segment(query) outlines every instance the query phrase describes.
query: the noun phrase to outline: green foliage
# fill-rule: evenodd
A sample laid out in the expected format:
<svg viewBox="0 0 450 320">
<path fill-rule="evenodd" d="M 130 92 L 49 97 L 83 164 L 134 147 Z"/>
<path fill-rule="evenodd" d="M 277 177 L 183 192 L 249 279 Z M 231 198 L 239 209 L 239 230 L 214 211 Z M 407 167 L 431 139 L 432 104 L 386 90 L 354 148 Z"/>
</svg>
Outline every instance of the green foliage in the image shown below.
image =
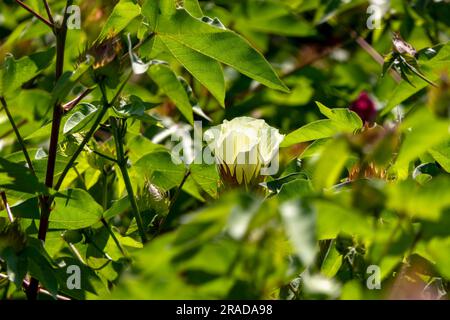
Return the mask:
<svg viewBox="0 0 450 320">
<path fill-rule="evenodd" d="M 193 123 L 193 118 L 192 107 L 190 103 L 189 98 L 183 86 L 177 78 L 174 72 L 168 67 L 162 64 L 152 66 L 154 67 L 150 68 L 149 73 L 152 78 L 158 85 L 161 90 L 175 103 L 177 107 L 180 111 L 190 123 Z"/>
<path fill-rule="evenodd" d="M 352 132 L 362 127 L 362 122 L 358 115 L 348 109 L 340 108 L 329 109 L 318 101 L 317 104 L 320 111 L 327 119 L 314 121 L 309 123 L 293 132 L 287 135 L 281 146 L 286 147 L 302 142 L 326 138 L 330 137 L 340 132 Z"/>
<path fill-rule="evenodd" d="M 52 228 L 58 228 L 72 230 L 88 227 L 98 222 L 102 214 L 102 208 L 87 192 L 81 189 L 69 189 L 55 196 L 55 208 L 51 216 L 50 220 Z"/>
<path fill-rule="evenodd" d="M 54 15 L 55 29 L 41 22 L 48 17 L 41 1 L 28 2 L 43 18 L 36 18 L 13 1 L 0 2 L 0 298 L 21 299 L 34 296 L 27 287 L 31 278 L 42 286 L 37 298 L 104 299 L 413 299 L 421 298 L 448 299 L 450 287 L 450 159 L 449 118 L 450 58 L 448 4 L 444 1 L 391 1 L 377 29 L 368 29 L 368 1 L 232 0 L 124 0 L 116 1 L 80 1 L 81 29 L 65 29 Z M 208 128 L 240 116 L 260 118 L 285 135 L 277 155 L 279 170 L 269 176 L 257 176 L 253 184 L 230 185 L 223 167 L 206 161 L 210 151 L 205 142 L 196 140 Z M 68 266 L 78 266 L 81 271 L 81 289 L 68 287 Z M 380 290 L 369 290 L 369 265 L 380 267 Z M 234 132 L 237 143 L 245 144 L 248 127 Z M 49 1 L 53 13 L 62 12 L 65 0 Z M 261 149 L 269 149 L 273 141 L 262 141 Z"/>
</svg>

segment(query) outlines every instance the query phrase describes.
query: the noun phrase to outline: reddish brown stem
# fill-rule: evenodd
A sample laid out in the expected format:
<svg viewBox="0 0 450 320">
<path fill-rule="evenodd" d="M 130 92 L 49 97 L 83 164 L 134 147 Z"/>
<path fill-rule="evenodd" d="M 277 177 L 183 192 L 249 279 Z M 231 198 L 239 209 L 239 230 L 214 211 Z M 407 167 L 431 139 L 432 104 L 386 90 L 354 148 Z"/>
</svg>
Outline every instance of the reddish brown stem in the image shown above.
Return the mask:
<svg viewBox="0 0 450 320">
<path fill-rule="evenodd" d="M 16 0 L 14 1 L 26 10 L 31 13 L 38 19 L 44 23 L 48 26 L 53 29 L 54 26 L 52 22 L 49 21 L 45 18 L 35 11 L 30 7 L 21 1 L 20 0 Z"/>
<path fill-rule="evenodd" d="M 72 100 L 64 104 L 62 107 L 65 113 L 66 112 L 67 112 L 74 108 L 78 103 L 90 93 L 93 91 L 93 88 L 89 88 L 85 90 L 81 93 L 81 94 Z"/>
<path fill-rule="evenodd" d="M 54 22 L 52 14 L 49 6 L 47 1 L 45 0 L 43 0 L 44 5 L 47 13 L 48 18 L 51 24 L 54 25 Z"/>
<path fill-rule="evenodd" d="M 54 106 L 54 107 L 48 159 L 45 183 L 49 189 L 53 188 L 56 161 L 60 126 L 62 117 L 64 112 L 61 104 L 58 100 Z M 63 72 L 64 66 L 65 45 L 67 32 L 67 7 L 72 4 L 72 0 L 68 0 L 64 12 L 64 17 L 61 26 L 55 30 L 56 40 L 56 63 L 55 79 L 56 83 L 60 78 Z M 52 197 L 45 195 L 41 204 L 41 214 L 38 235 L 38 239 L 45 243 L 46 236 L 48 229 L 50 215 L 52 203 Z M 39 281 L 35 278 L 31 278 L 27 290 L 27 296 L 29 300 L 36 300 L 39 290 Z"/>
<path fill-rule="evenodd" d="M 355 31 L 351 31 L 351 35 L 355 38 L 356 43 L 372 57 L 375 61 L 381 65 L 385 64 L 384 63 L 384 59 L 365 39 L 358 35 Z M 399 74 L 395 71 L 391 69 L 390 73 L 393 78 L 397 83 L 401 82 L 401 78 Z"/>
</svg>

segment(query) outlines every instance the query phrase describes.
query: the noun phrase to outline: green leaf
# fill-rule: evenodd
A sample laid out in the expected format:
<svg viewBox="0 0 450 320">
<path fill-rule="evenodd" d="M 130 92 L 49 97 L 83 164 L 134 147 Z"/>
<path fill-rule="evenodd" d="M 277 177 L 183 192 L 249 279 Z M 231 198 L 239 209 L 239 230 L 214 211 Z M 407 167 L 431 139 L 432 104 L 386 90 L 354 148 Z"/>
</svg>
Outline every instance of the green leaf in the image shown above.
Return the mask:
<svg viewBox="0 0 450 320">
<path fill-rule="evenodd" d="M 168 190 L 180 184 L 184 176 L 186 170 L 184 164 L 176 164 L 172 161 L 171 156 L 168 152 L 154 152 L 156 153 L 151 153 L 144 156 L 135 164 L 141 175 L 145 176 L 152 183 L 165 190 Z"/>
<path fill-rule="evenodd" d="M 113 109 L 118 116 L 124 118 L 131 118 L 138 119 L 145 122 L 155 124 L 159 120 L 154 116 L 147 114 L 146 111 L 159 105 L 155 103 L 147 103 L 143 101 L 138 97 L 134 95 L 131 95 L 128 100 L 128 103 L 124 104 L 119 107 L 113 107 Z"/>
<path fill-rule="evenodd" d="M 167 66 L 163 64 L 156 64 L 149 68 L 148 72 L 151 77 L 157 84 L 162 91 L 174 102 L 176 106 L 188 121 L 193 125 L 193 113 L 189 98 L 183 86 L 178 79 L 174 72 Z"/>
<path fill-rule="evenodd" d="M 192 49 L 182 44 L 167 37 L 162 37 L 161 39 L 171 53 L 184 67 L 191 74 L 203 85 L 207 88 L 218 101 L 222 107 L 224 107 L 225 91 L 225 82 L 222 68 L 219 62 Z"/>
<path fill-rule="evenodd" d="M 340 176 L 349 156 L 349 152 L 348 147 L 346 143 L 342 138 L 337 140 L 331 140 L 327 145 L 324 150 L 315 167 L 313 174 L 312 182 L 316 189 L 320 190 L 324 188 L 329 188 L 335 184 Z"/>
<path fill-rule="evenodd" d="M 37 197 L 33 197 L 20 202 L 10 207 L 13 214 L 13 216 L 17 218 L 30 219 L 39 219 L 40 216 L 38 199 Z M 2 214 L 6 217 L 6 213 L 5 211 L 4 215 L 2 210 Z"/>
<path fill-rule="evenodd" d="M 160 15 L 170 15 L 174 14 L 176 9 L 175 5 L 175 1 L 171 0 L 145 0 L 142 6 L 142 15 L 147 18 L 147 22 L 149 26 L 149 31 L 154 32 L 157 30 L 159 21 Z"/>
<path fill-rule="evenodd" d="M 261 183 L 261 185 L 265 187 L 269 190 L 274 193 L 278 193 L 284 185 L 288 183 L 297 179 L 301 178 L 304 174 L 296 172 L 295 173 L 291 173 L 282 177 L 278 179 L 273 180 Z"/>
<path fill-rule="evenodd" d="M 102 41 L 106 38 L 117 35 L 119 33 L 129 25 L 132 20 L 138 16 L 141 12 L 141 8 L 131 0 L 121 0 L 114 8 L 111 14 L 102 29 L 98 37 L 98 38 L 94 41 L 98 43 Z"/>
<path fill-rule="evenodd" d="M 52 92 L 52 104 L 63 101 L 76 84 L 81 77 L 87 72 L 88 72 L 91 67 L 93 63 L 93 59 L 89 59 L 77 66 L 77 68 L 73 71 L 68 71 L 63 74 L 58 80 Z"/>
<path fill-rule="evenodd" d="M 446 279 L 450 279 L 450 255 L 448 254 L 450 251 L 450 237 L 442 239 L 443 238 L 436 238 L 430 241 L 430 242 L 427 246 L 427 251 L 431 256 L 434 260 L 436 267 L 439 271 Z"/>
<path fill-rule="evenodd" d="M 213 198 L 217 198 L 218 194 L 218 188 L 220 181 L 220 179 L 215 165 L 199 164 L 192 164 L 190 167 L 190 172 L 191 172 L 190 176 L 200 188 Z"/>
<path fill-rule="evenodd" d="M 280 146 L 283 147 L 288 147 L 297 143 L 309 141 L 331 137 L 340 132 L 341 127 L 335 122 L 329 119 L 316 120 L 318 121 L 311 122 L 296 130 L 288 134 L 283 141 Z"/>
<path fill-rule="evenodd" d="M 22 288 L 22 283 L 24 279 L 27 272 L 28 262 L 25 255 L 21 253 L 17 255 L 12 248 L 13 247 L 8 247 L 0 251 L 1 257 L 6 263 L 7 267 L 7 274 L 10 281 L 14 282 L 17 288 Z"/>
<path fill-rule="evenodd" d="M 164 152 L 168 150 L 162 145 L 153 143 L 151 140 L 141 135 L 137 135 L 132 138 L 127 143 L 129 150 L 128 156 L 132 163 L 136 162 L 142 157 L 147 154 L 155 152 Z"/>
<path fill-rule="evenodd" d="M 313 190 L 310 180 L 302 179 L 295 179 L 297 180 L 290 181 L 282 185 L 278 196 L 281 201 L 291 200 L 292 199 L 296 199 L 303 196 L 311 194 Z"/>
<path fill-rule="evenodd" d="M 400 182 L 400 183 L 389 185 L 387 189 L 388 193 L 388 198 L 387 207 L 410 216 L 432 221 L 437 221 L 440 217 L 444 209 L 450 206 L 450 180 L 446 177 L 435 177 L 422 186 L 410 180 Z"/>
<path fill-rule="evenodd" d="M 433 148 L 429 150 L 429 152 L 434 159 L 440 164 L 447 173 L 450 173 L 450 140 L 447 140 L 446 142 Z"/>
<path fill-rule="evenodd" d="M 42 71 L 48 67 L 52 61 L 55 53 L 55 48 L 50 48 L 49 50 L 32 54 L 32 55 L 21 58 L 19 60 L 15 60 L 12 56 L 8 56 L 5 60 L 4 64 L 0 70 L 0 96 L 6 96 L 13 93 L 13 91 L 21 87 L 22 84 L 32 79 Z"/>
<path fill-rule="evenodd" d="M 311 122 L 287 135 L 281 144 L 281 147 L 288 147 L 297 143 L 331 137 L 338 133 L 353 132 L 363 126 L 362 121 L 356 113 L 345 108 L 340 108 L 330 109 L 319 102 L 315 102 L 319 108 L 320 112 L 328 118 Z"/>
<path fill-rule="evenodd" d="M 289 91 L 278 77 L 270 65 L 259 52 L 250 45 L 247 41 L 237 34 L 227 29 L 209 24 L 193 17 L 189 13 L 183 9 L 179 9 L 173 14 L 159 14 L 157 28 L 154 30 L 163 41 L 169 39 L 209 57 L 232 67 L 251 78 L 271 88 L 285 91 Z M 154 14 L 155 10 L 150 13 Z M 147 16 L 149 20 L 152 18 Z"/>
<path fill-rule="evenodd" d="M 395 57 L 394 57 L 392 52 L 388 54 L 384 59 L 383 67 L 381 76 L 384 77 L 384 76 L 388 71 L 392 69 L 393 66 L 395 61 Z"/>
<path fill-rule="evenodd" d="M 419 52 L 419 58 L 418 60 L 422 70 L 427 79 L 434 82 L 441 76 L 441 71 L 445 69 L 448 65 L 450 60 L 450 44 L 448 41 L 447 43 L 438 45 L 432 48 L 427 48 Z M 404 101 L 424 88 L 429 84 L 426 81 L 417 76 L 409 79 L 413 86 L 406 82 L 402 82 L 393 89 L 385 107 L 381 112 L 381 115 L 385 115 Z M 430 59 L 428 52 L 433 52 L 433 53 Z"/>
<path fill-rule="evenodd" d="M 317 234 L 318 240 L 332 239 L 336 238 L 338 234 L 342 232 L 347 234 L 364 236 L 366 238 L 370 238 L 372 234 L 372 230 L 371 227 L 373 222 L 369 220 L 369 218 L 365 217 L 353 208 L 345 207 L 337 203 L 323 200 L 318 200 L 314 202 L 317 212 Z"/>
<path fill-rule="evenodd" d="M 7 159 L 0 157 L 0 187 L 7 189 L 31 194 L 44 193 L 47 189 L 43 183 L 41 183 L 31 171 L 31 170 L 27 168 L 25 164 L 21 164 L 9 161 Z"/>
<path fill-rule="evenodd" d="M 397 158 L 395 164 L 396 168 L 401 168 L 407 166 L 409 162 L 417 158 L 432 148 L 440 144 L 448 139 L 448 129 L 450 125 L 450 122 L 436 117 L 427 109 L 423 108 L 416 111 L 411 115 L 409 115 L 401 125 L 400 129 L 405 133 L 405 137 L 403 141 Z"/>
<path fill-rule="evenodd" d="M 124 212 L 130 208 L 130 202 L 128 196 L 125 196 L 125 197 L 113 202 L 112 206 L 107 210 L 103 213 L 103 218 L 107 220 L 115 216 Z"/>
<path fill-rule="evenodd" d="M 337 108 L 331 109 L 319 102 L 316 102 L 320 112 L 329 119 L 334 121 L 347 131 L 351 132 L 355 130 L 360 129 L 363 125 L 361 118 L 354 112 L 346 108 Z"/>
<path fill-rule="evenodd" d="M 28 260 L 28 266 L 30 275 L 39 280 L 42 286 L 47 290 L 55 297 L 57 293 L 58 289 L 58 284 L 56 274 L 56 270 L 52 268 L 46 257 L 40 252 L 40 250 L 33 246 L 28 246 L 25 250 Z"/>
<path fill-rule="evenodd" d="M 98 109 L 94 105 L 87 103 L 80 103 L 73 111 L 69 117 L 66 121 L 63 128 L 63 133 L 65 134 L 78 132 L 84 128 L 93 118 L 95 114 Z"/>
<path fill-rule="evenodd" d="M 303 37 L 316 35 L 316 31 L 312 25 L 304 20 L 300 16 L 296 14 L 288 7 L 276 1 L 264 1 L 260 2 L 256 1 L 249 1 L 239 7 L 239 12 L 234 12 L 235 17 L 235 28 L 239 30 L 244 30 L 246 29 L 258 32 L 267 33 L 278 35 Z"/>
<path fill-rule="evenodd" d="M 101 278 L 104 272 L 109 266 L 103 266 L 100 270 L 96 270 L 81 262 L 80 260 L 73 257 L 64 256 L 61 260 L 63 261 L 66 267 L 60 268 L 57 271 L 56 275 L 60 284 L 60 290 L 61 294 L 78 300 L 83 300 L 88 299 L 86 293 L 88 292 L 97 295 L 107 291 L 105 287 L 105 283 L 102 282 Z M 82 275 L 80 281 L 80 289 L 67 287 L 68 283 L 68 278 L 70 275 L 67 271 L 69 266 L 78 266 Z"/>
<path fill-rule="evenodd" d="M 335 276 L 341 267 L 343 258 L 336 248 L 336 240 L 332 240 L 331 244 L 326 254 L 323 262 L 321 266 L 320 272 L 325 276 L 330 278 Z"/>
<path fill-rule="evenodd" d="M 197 18 L 199 18 L 203 17 L 203 13 L 198 1 L 199 0 L 184 0 L 183 3 L 183 7 L 193 16 Z"/>
<path fill-rule="evenodd" d="M 98 222 L 102 216 L 103 211 L 101 206 L 95 201 L 89 193 L 81 189 L 70 189 L 59 193 L 55 197 L 54 209 L 50 216 L 51 228 L 63 228 L 71 230 L 88 227 Z"/>
</svg>

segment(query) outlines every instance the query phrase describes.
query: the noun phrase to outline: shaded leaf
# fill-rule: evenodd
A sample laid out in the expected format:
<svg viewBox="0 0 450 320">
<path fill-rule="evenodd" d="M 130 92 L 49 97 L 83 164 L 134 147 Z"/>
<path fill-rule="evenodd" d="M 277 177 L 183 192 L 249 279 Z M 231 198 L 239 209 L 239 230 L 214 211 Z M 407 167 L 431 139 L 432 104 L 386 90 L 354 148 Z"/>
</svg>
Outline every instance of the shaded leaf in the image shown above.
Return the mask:
<svg viewBox="0 0 450 320">
<path fill-rule="evenodd" d="M 50 228 L 63 228 L 71 230 L 88 227 L 98 222 L 102 216 L 103 211 L 101 206 L 95 201 L 89 193 L 81 189 L 71 189 L 58 193 L 55 197 L 54 209 L 50 217 Z"/>
</svg>

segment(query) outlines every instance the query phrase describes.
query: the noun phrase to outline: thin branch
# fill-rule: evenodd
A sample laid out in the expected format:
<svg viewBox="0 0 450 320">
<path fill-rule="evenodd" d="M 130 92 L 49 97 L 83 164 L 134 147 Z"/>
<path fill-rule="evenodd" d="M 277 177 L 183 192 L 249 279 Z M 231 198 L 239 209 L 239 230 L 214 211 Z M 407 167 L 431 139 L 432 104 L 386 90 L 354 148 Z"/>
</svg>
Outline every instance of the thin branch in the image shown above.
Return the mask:
<svg viewBox="0 0 450 320">
<path fill-rule="evenodd" d="M 159 225 L 158 229 L 155 235 L 153 236 L 155 236 L 161 232 L 172 211 L 174 205 L 179 196 L 184 185 L 191 173 L 190 169 L 187 169 L 182 180 L 170 202 L 167 215 L 165 216 Z"/>
<path fill-rule="evenodd" d="M 384 63 L 384 59 L 365 39 L 360 36 L 353 30 L 351 32 L 351 36 L 355 38 L 356 43 L 372 57 L 375 61 L 381 65 L 385 64 Z M 396 71 L 392 70 L 391 69 L 390 73 L 393 78 L 397 83 L 401 82 L 401 77 Z"/>
<path fill-rule="evenodd" d="M 120 96 L 121 93 L 125 86 L 128 82 L 128 81 L 131 77 L 133 73 L 133 71 L 130 71 L 130 72 L 127 76 L 122 84 L 119 88 L 115 95 L 109 104 L 109 105 L 113 105 L 117 100 Z M 104 87 L 102 90 L 102 94 L 106 93 L 105 92 Z M 105 97 L 106 99 L 106 96 Z"/>
<path fill-rule="evenodd" d="M 102 194 L 103 209 L 105 212 L 108 208 L 108 173 L 106 170 L 102 170 L 103 186 L 103 196 Z M 127 256 L 126 255 L 125 251 L 120 243 L 120 242 L 109 225 L 105 218 L 101 217 L 101 221 L 103 225 L 108 231 L 113 240 L 120 251 L 125 258 Z"/>
<path fill-rule="evenodd" d="M 93 150 L 93 153 L 98 155 L 99 156 L 104 158 L 112 162 L 117 163 L 118 161 L 118 160 L 111 157 L 95 150 Z"/>
<path fill-rule="evenodd" d="M 102 94 L 105 96 L 103 106 L 98 116 L 89 131 L 84 137 L 82 141 L 73 155 L 63 170 L 57 182 L 54 187 L 55 190 L 59 190 L 66 176 L 74 164 L 77 158 L 80 154 L 86 145 L 97 130 L 97 128 L 100 124 L 109 107 L 115 103 L 128 80 L 131 76 L 131 72 L 124 82 L 118 90 L 113 99 L 108 103 L 106 96 L 106 94 L 102 88 L 102 86 L 99 87 L 102 89 Z"/>
<path fill-rule="evenodd" d="M 30 7 L 21 1 L 20 0 L 16 0 L 14 1 L 26 10 L 31 13 L 38 19 L 44 23 L 48 26 L 53 30 L 54 24 L 45 18 L 35 11 Z"/>
<path fill-rule="evenodd" d="M 117 163 L 121 172 L 127 192 L 131 207 L 132 207 L 133 214 L 137 224 L 142 243 L 144 244 L 147 242 L 147 238 L 143 224 L 142 219 L 139 208 L 137 204 L 132 184 L 128 173 L 127 164 L 127 159 L 123 147 L 123 142 L 121 134 L 118 129 L 115 117 L 111 123 L 113 131 L 114 140 L 116 148 L 117 159 Z M 100 84 L 101 93 L 105 104 L 109 106 L 114 104 L 117 99 L 119 98 L 120 94 L 133 73 L 131 71 L 109 104 L 108 101 L 107 94 L 104 85 Z"/>
<path fill-rule="evenodd" d="M 50 296 L 54 297 L 53 296 L 49 291 L 40 287 L 39 288 L 39 293 L 41 293 Z M 59 300 L 67 300 L 67 301 L 71 300 L 71 299 L 65 296 L 60 295 L 56 295 L 56 299 Z M 24 289 L 27 289 L 29 286 L 29 281 L 25 280 L 24 279 L 22 285 Z M 7 275 L 3 274 L 0 273 L 0 278 L 5 279 L 9 279 L 9 277 Z"/>
<path fill-rule="evenodd" d="M 54 187 L 55 190 L 59 190 L 66 176 L 70 170 L 74 165 L 76 160 L 86 145 L 97 130 L 97 128 L 107 111 L 109 106 L 105 104 L 100 111 L 94 123 L 87 134 L 84 137 L 77 149 L 74 153 L 65 167 Z"/>
<path fill-rule="evenodd" d="M 5 192 L 3 191 L 1 192 L 0 192 L 3 204 L 7 213 L 9 219 L 12 224 L 14 221 L 14 217 L 12 213 L 11 209 L 7 200 L 7 197 Z"/>
<path fill-rule="evenodd" d="M 76 97 L 72 100 L 64 104 L 62 107 L 65 112 L 67 112 L 74 108 L 75 106 L 79 104 L 79 102 L 83 99 L 95 89 L 93 88 L 87 88 L 87 89 L 83 91 L 80 95 Z"/>
<path fill-rule="evenodd" d="M 147 241 L 147 238 L 144 227 L 138 204 L 137 203 L 132 184 L 129 175 L 127 165 L 127 158 L 124 151 L 123 147 L 124 143 L 122 134 L 119 129 L 116 118 L 111 118 L 111 124 L 113 131 L 114 138 L 119 168 L 121 172 L 127 192 L 131 207 L 132 207 L 133 214 L 136 221 L 141 240 L 144 245 Z"/>
<path fill-rule="evenodd" d="M 48 290 L 47 290 L 41 287 L 39 287 L 39 293 L 40 293 L 54 297 L 53 296 Z M 71 299 L 68 297 L 61 295 L 57 294 L 56 297 L 57 301 L 58 300 L 70 301 Z M 26 280 L 24 280 L 23 283 L 25 289 L 27 289 L 29 286 L 30 284 L 31 283 Z"/>
<path fill-rule="evenodd" d="M 47 1 L 45 0 L 43 0 L 44 5 L 46 10 L 49 21 L 54 25 L 54 20 L 52 15 L 51 10 Z"/>
<path fill-rule="evenodd" d="M 59 133 L 63 112 L 62 105 L 58 101 L 53 107 L 53 112 L 51 133 L 46 172 L 45 184 L 49 189 L 53 188 L 57 153 L 59 141 Z M 64 67 L 65 48 L 67 32 L 67 23 L 68 14 L 67 10 L 68 6 L 72 4 L 74 0 L 67 0 L 64 11 L 64 15 L 62 25 L 54 28 L 54 32 L 56 39 L 56 58 L 55 79 L 55 83 L 59 80 L 63 73 Z M 40 221 L 39 222 L 38 239 L 45 242 L 49 224 L 49 220 L 53 198 L 48 195 L 42 196 Z M 39 288 L 39 280 L 33 277 L 32 277 L 26 293 L 29 300 L 36 300 Z"/>
<path fill-rule="evenodd" d="M 86 182 L 86 180 L 79 171 L 76 167 L 73 167 L 74 170 L 77 176 L 81 181 L 83 183 L 83 187 L 86 191 L 88 190 Z"/>
<path fill-rule="evenodd" d="M 13 128 L 10 129 L 3 133 L 0 137 L 0 139 L 3 139 L 9 136 L 10 134 L 15 132 Z M 27 119 L 23 119 L 18 123 L 16 124 L 17 128 L 19 128 L 28 123 Z"/>
<path fill-rule="evenodd" d="M 173 207 L 173 206 L 178 198 L 181 191 L 184 185 L 191 173 L 192 172 L 188 169 L 187 169 L 182 180 L 175 193 L 173 197 L 169 206 L 169 210 L 168 215 L 169 215 Z"/>
<path fill-rule="evenodd" d="M 11 114 L 8 108 L 6 101 L 4 97 L 0 97 L 0 101 L 5 111 L 13 130 L 20 145 L 26 161 L 29 168 L 36 177 L 36 174 L 30 157 L 26 147 L 25 143 Z"/>
<path fill-rule="evenodd" d="M 108 231 L 116 245 L 124 257 L 127 257 L 127 255 L 125 251 L 114 233 L 112 229 L 109 225 L 107 221 L 103 218 L 101 218 L 101 222 Z"/>
</svg>

